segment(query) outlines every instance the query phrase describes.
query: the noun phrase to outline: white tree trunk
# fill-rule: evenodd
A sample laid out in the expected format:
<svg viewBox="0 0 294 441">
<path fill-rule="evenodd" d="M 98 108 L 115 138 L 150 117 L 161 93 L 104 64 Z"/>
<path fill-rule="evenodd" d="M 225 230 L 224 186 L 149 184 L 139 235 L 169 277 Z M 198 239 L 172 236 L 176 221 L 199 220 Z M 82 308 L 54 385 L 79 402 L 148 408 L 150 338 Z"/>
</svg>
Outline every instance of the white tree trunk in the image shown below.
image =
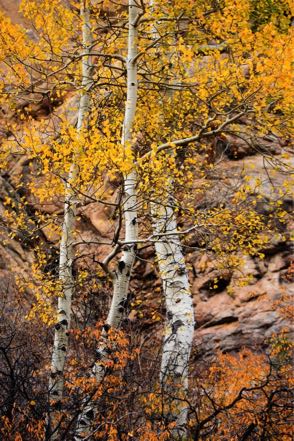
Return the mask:
<svg viewBox="0 0 294 441">
<path fill-rule="evenodd" d="M 175 433 L 180 436 L 184 435 L 187 418 L 187 407 L 183 400 L 188 389 L 188 373 L 189 361 L 193 338 L 195 321 L 194 320 L 194 312 L 187 270 L 177 229 L 177 224 L 172 197 L 167 198 L 162 202 L 152 204 L 153 234 L 170 233 L 167 239 L 159 238 L 155 245 L 157 259 L 163 286 L 166 308 L 166 322 L 164 336 L 160 376 L 161 385 L 166 395 L 167 412 L 172 414 L 172 419 L 176 422 Z"/>
<path fill-rule="evenodd" d="M 124 178 L 124 189 L 123 208 L 125 227 L 125 241 L 131 244 L 125 246 L 114 277 L 114 291 L 110 309 L 106 323 L 112 327 L 118 326 L 124 314 L 124 310 L 123 306 L 127 299 L 130 278 L 132 268 L 135 258 L 135 243 L 138 238 L 137 213 L 137 175 L 134 169 Z M 132 133 L 133 125 L 136 113 L 138 85 L 137 76 L 137 64 L 135 60 L 137 53 L 137 30 L 136 19 L 139 13 L 136 0 L 129 0 L 129 21 L 128 44 L 127 69 L 127 96 L 122 136 L 122 144 L 125 150 L 128 146 L 132 146 Z"/>
<path fill-rule="evenodd" d="M 77 156 L 74 163 L 71 166 L 65 189 L 64 216 L 60 246 L 59 271 L 59 279 L 62 285 L 62 294 L 58 299 L 57 322 L 55 326 L 53 350 L 52 353 L 51 372 L 49 384 L 49 396 L 51 412 L 60 408 L 63 396 L 64 378 L 64 369 L 68 346 L 68 339 L 71 317 L 71 304 L 74 291 L 73 262 L 74 227 L 75 219 L 76 198 L 72 186 L 78 175 Z M 87 117 L 90 109 L 90 103 L 89 90 L 92 84 L 91 73 L 91 58 L 85 55 L 82 59 L 82 79 L 81 86 L 82 88 L 78 114 L 77 126 L 77 130 L 80 131 L 86 126 Z M 86 5 L 84 0 L 81 0 L 81 18 L 83 22 L 82 28 L 83 52 L 88 53 L 92 40 L 89 9 Z M 51 440 L 58 440 L 58 430 L 53 427 L 54 431 L 51 436 Z M 55 415 L 51 414 L 51 426 L 53 422 L 52 419 Z"/>
<path fill-rule="evenodd" d="M 151 211 L 154 234 L 167 233 L 171 234 L 165 241 L 161 239 L 155 243 L 156 256 L 162 281 L 166 307 L 166 318 L 160 375 L 161 386 L 166 396 L 165 398 L 168 410 L 176 424 L 174 432 L 175 437 L 185 437 L 188 409 L 183 400 L 188 390 L 188 375 L 189 361 L 195 326 L 194 311 L 187 269 L 179 236 L 177 232 L 177 223 L 173 197 L 173 184 L 170 178 L 166 185 L 166 197 L 161 201 L 151 203 Z M 156 29 L 153 25 L 153 38 L 157 38 Z M 154 0 L 150 0 L 150 7 L 154 6 Z"/>
<path fill-rule="evenodd" d="M 97 361 L 94 366 L 93 371 L 98 385 L 102 381 L 105 373 L 104 363 L 107 359 L 108 355 L 106 350 L 107 346 L 107 331 L 108 327 L 118 328 L 125 315 L 125 308 L 127 301 L 130 278 L 132 269 L 135 259 L 135 244 L 138 238 L 137 211 L 137 175 L 134 169 L 124 178 L 124 189 L 123 208 L 125 228 L 125 240 L 130 245 L 125 245 L 116 270 L 113 277 L 113 295 L 111 304 L 104 329 L 101 341 L 97 349 Z M 132 132 L 136 111 L 138 86 L 137 77 L 137 64 L 135 60 L 137 53 L 137 30 L 136 19 L 139 13 L 136 0 L 129 0 L 129 19 L 128 42 L 127 71 L 127 98 L 125 108 L 125 114 L 122 135 L 122 144 L 125 149 L 131 146 L 133 141 Z M 88 400 L 78 420 L 75 438 L 76 441 L 87 439 L 90 435 L 91 423 L 97 411 L 94 401 Z"/>
<path fill-rule="evenodd" d="M 137 194 L 136 196 L 137 177 L 136 172 L 132 171 L 125 179 L 124 184 L 124 206 L 125 228 L 125 241 L 131 245 L 125 245 L 124 250 L 118 264 L 114 277 L 114 290 L 111 305 L 106 322 L 110 327 L 118 327 L 125 313 L 125 306 L 127 301 L 130 277 L 135 258 L 135 243 L 138 239 L 137 212 Z"/>
</svg>

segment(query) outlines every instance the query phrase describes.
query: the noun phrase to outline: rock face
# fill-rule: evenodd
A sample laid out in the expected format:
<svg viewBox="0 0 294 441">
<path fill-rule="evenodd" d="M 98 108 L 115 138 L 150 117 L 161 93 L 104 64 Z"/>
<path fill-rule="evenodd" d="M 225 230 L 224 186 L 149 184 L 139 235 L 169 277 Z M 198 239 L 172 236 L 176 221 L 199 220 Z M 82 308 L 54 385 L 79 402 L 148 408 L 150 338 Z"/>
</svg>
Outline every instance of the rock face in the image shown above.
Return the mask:
<svg viewBox="0 0 294 441">
<path fill-rule="evenodd" d="M 201 289 L 197 291 L 197 286 L 201 285 L 201 281 L 207 282 L 209 274 L 201 276 L 193 283 L 193 288 L 196 307 L 196 318 L 198 326 L 195 332 L 195 344 L 196 356 L 210 356 L 218 349 L 222 351 L 238 350 L 243 346 L 255 348 L 267 344 L 267 339 L 288 325 L 279 312 L 279 301 L 285 292 L 294 294 L 294 290 L 281 274 L 281 270 L 287 268 L 290 264 L 290 249 L 272 256 L 268 256 L 262 261 L 264 268 L 257 268 L 256 262 L 252 259 L 248 259 L 246 263 L 248 274 L 254 276 L 249 286 L 234 287 L 233 294 L 229 294 L 226 289 L 221 292 L 201 296 Z M 228 287 L 234 283 L 233 279 Z"/>
<path fill-rule="evenodd" d="M 264 259 L 243 256 L 243 265 L 240 269 L 241 273 L 220 275 L 214 268 L 207 255 L 188 257 L 193 266 L 195 275 L 192 279 L 192 288 L 194 297 L 197 326 L 195 333 L 195 356 L 210 356 L 218 349 L 222 351 L 238 350 L 243 346 L 255 348 L 266 345 L 271 336 L 289 325 L 281 313 L 280 309 L 282 296 L 294 295 L 294 288 L 291 268 L 293 267 L 291 243 L 286 233 L 285 241 L 280 242 L 273 237 L 264 250 Z M 241 169 L 253 187 L 257 178 L 260 184 L 256 188 L 255 193 L 260 195 L 260 204 L 255 208 L 264 214 L 270 211 L 270 202 L 279 200 L 279 204 L 284 206 L 286 210 L 291 210 L 293 203 L 288 193 L 281 192 L 286 174 L 286 169 L 294 165 L 293 159 L 285 162 L 283 167 L 279 169 L 274 165 L 279 163 L 280 157 L 275 157 L 272 164 L 266 164 L 263 155 L 256 155 L 237 161 L 225 161 L 220 169 L 220 177 L 223 173 L 232 181 L 240 179 Z M 245 286 L 238 286 L 237 278 L 241 276 L 249 279 L 249 283 Z M 213 281 L 218 276 L 220 280 L 217 289 L 213 289 Z M 221 187 L 217 190 L 217 195 L 222 201 L 223 196 Z M 284 231 L 290 230 L 293 226 L 288 224 Z"/>
</svg>

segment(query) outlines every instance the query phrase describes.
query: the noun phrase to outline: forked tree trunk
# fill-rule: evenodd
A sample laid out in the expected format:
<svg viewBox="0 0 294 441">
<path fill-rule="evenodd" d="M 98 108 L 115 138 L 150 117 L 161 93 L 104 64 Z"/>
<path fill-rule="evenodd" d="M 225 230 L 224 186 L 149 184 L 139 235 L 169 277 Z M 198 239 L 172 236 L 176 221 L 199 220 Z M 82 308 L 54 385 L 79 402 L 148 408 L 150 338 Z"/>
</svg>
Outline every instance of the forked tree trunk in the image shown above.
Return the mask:
<svg viewBox="0 0 294 441">
<path fill-rule="evenodd" d="M 108 314 L 101 341 L 98 346 L 97 351 L 97 361 L 93 369 L 97 385 L 99 385 L 103 379 L 105 374 L 104 364 L 108 357 L 107 350 L 107 327 L 118 328 L 125 315 L 125 308 L 127 301 L 130 277 L 135 258 L 135 244 L 138 239 L 137 212 L 137 175 L 134 169 L 124 177 L 124 190 L 123 207 L 125 230 L 125 242 L 130 244 L 124 246 L 123 252 L 113 276 L 113 295 L 110 309 Z M 137 28 L 136 19 L 138 15 L 138 9 L 136 0 L 129 0 L 129 19 L 128 42 L 127 69 L 127 96 L 124 121 L 122 133 L 122 145 L 125 149 L 132 146 L 132 131 L 136 112 L 138 84 L 137 81 L 137 64 L 135 58 L 137 54 Z M 79 417 L 76 431 L 75 440 L 89 439 L 91 428 L 91 424 L 97 410 L 94 402 L 90 400 L 85 400 L 88 401 Z"/>
<path fill-rule="evenodd" d="M 57 322 L 55 326 L 49 387 L 50 413 L 50 422 L 52 434 L 50 439 L 54 440 L 58 439 L 58 428 L 54 427 L 56 423 L 54 416 L 54 411 L 60 409 L 63 396 L 64 380 L 64 369 L 68 347 L 68 339 L 71 317 L 71 303 L 75 284 L 73 274 L 73 257 L 74 231 L 76 200 L 76 196 L 73 190 L 73 185 L 76 180 L 78 172 L 77 162 L 75 161 L 71 166 L 65 189 L 64 216 L 60 246 L 59 271 L 59 277 L 62 287 L 62 294 L 58 299 Z M 90 101 L 89 90 L 92 84 L 91 73 L 91 60 L 89 56 L 84 56 L 82 59 L 82 87 L 78 113 L 77 130 L 80 131 L 85 127 L 90 107 Z M 92 38 L 90 22 L 90 12 L 85 0 L 81 0 L 81 10 L 80 14 L 83 21 L 82 30 L 83 48 L 83 52 L 88 53 L 92 42 Z M 76 152 L 76 161 L 78 156 L 78 152 Z"/>
</svg>

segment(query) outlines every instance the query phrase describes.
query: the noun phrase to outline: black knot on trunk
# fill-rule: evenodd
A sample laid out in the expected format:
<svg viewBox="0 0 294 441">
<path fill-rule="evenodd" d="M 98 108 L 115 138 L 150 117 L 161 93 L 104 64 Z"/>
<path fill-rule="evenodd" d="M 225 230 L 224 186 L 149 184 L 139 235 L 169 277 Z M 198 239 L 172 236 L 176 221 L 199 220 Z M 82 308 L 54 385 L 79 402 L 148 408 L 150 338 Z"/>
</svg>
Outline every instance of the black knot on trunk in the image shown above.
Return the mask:
<svg viewBox="0 0 294 441">
<path fill-rule="evenodd" d="M 58 396 L 58 391 L 54 390 L 55 391 L 52 391 L 51 395 L 56 396 Z"/>
<path fill-rule="evenodd" d="M 119 271 L 122 273 L 125 267 L 126 266 L 124 261 L 120 261 L 118 265 Z"/>
<path fill-rule="evenodd" d="M 94 417 L 94 411 L 91 409 L 87 411 L 85 415 L 88 417 L 86 418 L 93 419 Z"/>
<path fill-rule="evenodd" d="M 121 307 L 126 308 L 128 303 L 128 299 L 123 299 L 119 304 L 119 306 L 123 306 Z"/>
<path fill-rule="evenodd" d="M 185 266 L 179 266 L 177 270 L 177 274 L 180 275 L 184 275 L 186 271 Z"/>
<path fill-rule="evenodd" d="M 102 359 L 102 355 L 100 351 L 98 350 L 97 350 L 95 355 L 96 361 L 100 361 Z"/>
<path fill-rule="evenodd" d="M 106 323 L 106 324 L 103 325 L 103 329 L 106 333 L 110 330 L 111 326 L 110 325 Z"/>
<path fill-rule="evenodd" d="M 183 320 L 176 320 L 172 325 L 172 334 L 176 334 L 177 330 L 182 326 L 185 324 L 181 321 Z"/>
</svg>

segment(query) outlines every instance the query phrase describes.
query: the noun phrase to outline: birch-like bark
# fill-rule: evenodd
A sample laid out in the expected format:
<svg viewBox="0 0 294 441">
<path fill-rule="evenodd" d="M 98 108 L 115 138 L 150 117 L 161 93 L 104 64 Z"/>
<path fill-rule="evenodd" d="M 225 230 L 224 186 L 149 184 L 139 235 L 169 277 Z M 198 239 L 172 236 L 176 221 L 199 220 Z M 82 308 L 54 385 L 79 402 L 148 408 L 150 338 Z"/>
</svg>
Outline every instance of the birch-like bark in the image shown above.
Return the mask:
<svg viewBox="0 0 294 441">
<path fill-rule="evenodd" d="M 171 234 L 165 241 L 161 239 L 155 243 L 156 256 L 162 281 L 166 307 L 166 320 L 162 353 L 160 376 L 161 385 L 164 392 L 167 410 L 176 424 L 174 431 L 175 437 L 181 438 L 185 436 L 188 410 L 184 400 L 188 390 L 188 369 L 195 324 L 194 311 L 187 269 L 179 236 L 177 232 L 177 224 L 173 194 L 173 183 L 170 177 L 166 185 L 166 196 L 160 201 L 151 203 L 151 212 L 154 235 L 165 233 Z M 156 28 L 153 26 L 153 39 L 157 38 Z M 154 0 L 150 0 L 150 7 L 154 7 Z"/>
<path fill-rule="evenodd" d="M 132 268 L 135 260 L 135 244 L 138 238 L 137 211 L 137 176 L 136 172 L 133 168 L 124 178 L 124 189 L 123 208 L 125 228 L 125 241 L 131 244 L 124 246 L 123 252 L 113 276 L 113 295 L 111 304 L 104 329 L 113 328 L 118 328 L 125 315 L 125 307 L 127 303 L 128 291 Z M 127 59 L 127 95 L 124 120 L 122 132 L 122 145 L 125 150 L 128 147 L 132 146 L 132 135 L 133 125 L 136 113 L 138 84 L 137 77 L 137 64 L 135 58 L 137 54 L 137 25 L 136 21 L 139 11 L 136 0 L 129 0 L 128 52 Z M 97 411 L 95 402 L 88 400 L 88 401 L 79 417 L 76 430 L 75 440 L 89 439 L 92 421 Z M 95 376 L 97 385 L 99 385 L 103 379 L 105 374 L 104 363 L 107 359 L 107 329 L 103 333 L 101 341 L 97 349 L 97 361 L 94 366 L 93 373 Z"/>
<path fill-rule="evenodd" d="M 194 312 L 187 270 L 180 240 L 177 230 L 177 224 L 175 211 L 173 205 L 172 197 L 167 197 L 164 201 L 157 203 L 153 202 L 151 208 L 152 212 L 153 234 L 170 233 L 166 240 L 160 239 L 155 245 L 157 260 L 162 281 L 166 307 L 166 320 L 162 353 L 160 376 L 161 385 L 164 392 L 167 411 L 176 423 L 174 434 L 179 437 L 184 437 L 187 420 L 187 406 L 184 401 L 188 388 L 188 373 L 189 361 L 193 338 L 195 321 Z M 172 191 L 172 187 L 167 189 Z"/>
<path fill-rule="evenodd" d="M 53 427 L 54 411 L 60 409 L 63 396 L 64 380 L 64 369 L 68 347 L 68 339 L 71 317 L 71 304 L 74 291 L 73 262 L 74 227 L 75 219 L 76 197 L 72 189 L 72 185 L 75 181 L 78 173 L 77 160 L 78 153 L 77 151 L 75 161 L 71 166 L 65 189 L 64 216 L 60 246 L 59 271 L 59 279 L 63 288 L 62 295 L 58 298 L 57 321 L 55 327 L 51 366 L 51 372 L 49 384 L 50 416 L 50 423 L 52 432 L 50 440 L 54 440 L 58 439 L 58 429 Z M 78 114 L 77 126 L 77 130 L 80 131 L 86 126 L 87 117 L 90 109 L 90 101 L 89 90 L 92 84 L 91 72 L 92 68 L 90 55 L 82 57 L 82 79 L 81 84 L 82 88 Z M 83 53 L 88 53 L 92 42 L 89 7 L 86 5 L 87 0 L 82 0 L 80 14 L 83 22 L 82 29 Z"/>
<path fill-rule="evenodd" d="M 114 277 L 114 291 L 110 310 L 107 318 L 106 323 L 112 327 L 117 327 L 122 319 L 124 314 L 124 309 L 123 305 L 126 303 L 131 272 L 135 258 L 135 242 L 138 238 L 137 213 L 137 175 L 134 169 L 124 178 L 124 190 L 123 207 L 125 227 L 125 241 L 131 245 L 125 246 L 116 271 Z M 134 121 L 136 113 L 138 87 L 137 72 L 137 64 L 135 60 L 137 53 L 137 28 L 136 19 L 139 12 L 136 0 L 129 0 L 129 20 L 128 43 L 127 70 L 127 96 L 124 121 L 122 135 L 122 144 L 125 149 L 132 145 L 132 133 Z"/>
</svg>

